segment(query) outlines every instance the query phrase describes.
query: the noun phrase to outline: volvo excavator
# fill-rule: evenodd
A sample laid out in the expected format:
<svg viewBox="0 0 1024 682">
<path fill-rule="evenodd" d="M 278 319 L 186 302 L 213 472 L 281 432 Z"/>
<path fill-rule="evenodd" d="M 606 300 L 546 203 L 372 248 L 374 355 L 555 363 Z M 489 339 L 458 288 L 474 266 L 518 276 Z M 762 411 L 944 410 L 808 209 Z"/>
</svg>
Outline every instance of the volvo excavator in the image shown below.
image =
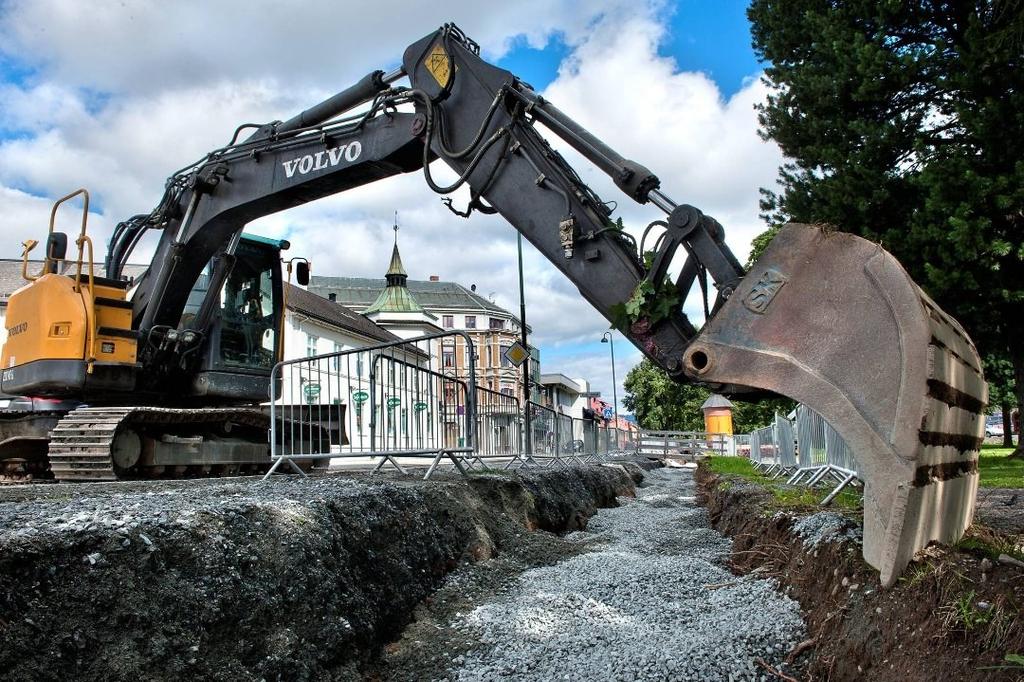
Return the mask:
<svg viewBox="0 0 1024 682">
<path fill-rule="evenodd" d="M 768 393 L 789 396 L 816 410 L 838 430 L 856 456 L 865 487 L 865 555 L 890 585 L 916 549 L 933 540 L 954 541 L 972 520 L 986 388 L 977 351 L 963 329 L 919 289 L 895 259 L 878 245 L 849 234 L 796 224 L 785 226 L 748 273 L 725 244 L 722 225 L 696 208 L 673 200 L 650 169 L 617 153 L 510 72 L 483 61 L 478 45 L 450 23 L 407 47 L 399 69 L 370 73 L 354 85 L 288 120 L 238 126 L 229 143 L 171 176 L 158 207 L 117 225 L 100 275 L 93 272 L 91 246 L 82 224 L 77 258 L 65 259 L 67 239 L 50 229 L 43 270 L 9 299 L 1 385 L 8 394 L 55 400 L 59 406 L 5 438 L 5 446 L 32 444 L 60 480 L 105 479 L 267 465 L 267 418 L 257 407 L 267 397 L 272 365 L 280 356 L 280 245 L 244 238 L 243 227 L 255 218 L 398 174 L 419 171 L 432 191 L 446 195 L 468 186 L 468 205 L 452 212 L 500 214 L 576 285 L 582 296 L 671 377 L 739 397 Z M 541 133 L 558 138 L 603 172 L 631 200 L 660 208 L 665 217 L 649 225 L 640 244 L 612 221 L 613 203 L 600 199 Z M 122 273 L 134 247 L 149 230 L 160 234 L 149 270 L 130 287 Z M 706 320 L 699 328 L 680 305 L 695 286 L 705 295 Z M 432 164 L 439 159 L 458 176 L 446 186 L 432 177 Z"/>
</svg>

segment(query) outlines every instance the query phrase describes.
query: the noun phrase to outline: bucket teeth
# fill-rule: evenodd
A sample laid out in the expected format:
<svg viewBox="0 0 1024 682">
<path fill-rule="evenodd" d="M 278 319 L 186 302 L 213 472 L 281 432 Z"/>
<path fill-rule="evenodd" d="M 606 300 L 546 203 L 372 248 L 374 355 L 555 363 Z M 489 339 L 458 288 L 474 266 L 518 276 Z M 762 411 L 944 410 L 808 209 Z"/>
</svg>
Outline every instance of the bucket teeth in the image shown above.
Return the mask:
<svg viewBox="0 0 1024 682">
<path fill-rule="evenodd" d="M 765 389 L 796 399 L 822 415 L 845 438 L 865 483 L 864 558 L 880 571 L 882 584 L 890 587 L 917 551 L 932 541 L 951 543 L 960 538 L 972 521 L 978 480 L 977 463 L 988 393 L 976 348 L 962 328 L 917 287 L 893 256 L 876 244 L 846 233 L 827 232 L 812 226 L 790 224 L 783 229 L 722 308 L 687 349 L 682 361 L 688 377 L 699 381 Z"/>
</svg>

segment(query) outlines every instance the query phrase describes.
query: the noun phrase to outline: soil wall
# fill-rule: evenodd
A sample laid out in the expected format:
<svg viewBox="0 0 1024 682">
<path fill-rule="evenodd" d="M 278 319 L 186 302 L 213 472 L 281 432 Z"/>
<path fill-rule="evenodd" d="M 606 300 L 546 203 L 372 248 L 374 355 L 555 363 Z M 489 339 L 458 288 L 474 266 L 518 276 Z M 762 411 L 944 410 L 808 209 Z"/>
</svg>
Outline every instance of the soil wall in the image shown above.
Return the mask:
<svg viewBox="0 0 1024 682">
<path fill-rule="evenodd" d="M 741 574 L 755 571 L 776 577 L 784 590 L 801 603 L 810 635 L 802 650 L 811 680 L 864 680 L 902 682 L 909 680 L 1024 680 L 1024 669 L 987 669 L 1005 665 L 1004 655 L 1024 652 L 1024 569 L 989 558 L 983 529 L 977 528 L 961 548 L 932 546 L 921 552 L 893 588 L 881 589 L 877 572 L 861 559 L 859 515 L 827 512 L 815 508 L 781 510 L 768 490 L 737 477 L 719 477 L 703 466 L 697 471 L 700 493 L 716 529 L 733 538 L 732 569 Z"/>
<path fill-rule="evenodd" d="M 120 680 L 193 678 L 291 680 L 342 678 L 401 632 L 417 606 L 460 561 L 489 558 L 526 530 L 567 531 L 582 528 L 599 507 L 614 506 L 616 496 L 631 495 L 640 470 L 591 466 L 551 472 L 486 475 L 429 482 L 331 477 L 307 481 L 237 482 L 191 486 L 80 487 L 63 496 L 55 487 L 39 499 L 0 503 L 0 679 L 73 679 Z"/>
</svg>

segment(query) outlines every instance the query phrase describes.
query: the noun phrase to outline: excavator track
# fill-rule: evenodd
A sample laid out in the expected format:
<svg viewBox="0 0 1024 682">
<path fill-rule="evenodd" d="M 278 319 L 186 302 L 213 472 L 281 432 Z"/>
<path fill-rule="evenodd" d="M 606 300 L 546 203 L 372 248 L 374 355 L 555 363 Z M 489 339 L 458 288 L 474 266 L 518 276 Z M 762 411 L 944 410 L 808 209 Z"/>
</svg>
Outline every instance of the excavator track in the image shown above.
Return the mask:
<svg viewBox="0 0 1024 682">
<path fill-rule="evenodd" d="M 47 482 L 53 481 L 46 455 L 47 449 L 47 435 L 66 412 L 58 410 L 9 410 L 0 411 L 0 485 Z"/>
<path fill-rule="evenodd" d="M 49 445 L 50 468 L 55 478 L 62 481 L 110 481 L 125 478 L 161 477 L 167 473 L 168 466 L 147 466 L 143 464 L 125 469 L 118 467 L 115 456 L 119 435 L 126 431 L 156 431 L 188 429 L 195 430 L 213 429 L 226 424 L 254 427 L 264 431 L 269 428 L 270 420 L 266 414 L 251 408 L 221 408 L 187 409 L 148 407 L 80 407 L 68 413 L 52 430 Z M 256 473 L 269 466 L 269 444 L 266 462 L 257 461 L 225 465 L 215 462 L 170 467 L 172 475 L 217 475 L 221 473 Z"/>
</svg>

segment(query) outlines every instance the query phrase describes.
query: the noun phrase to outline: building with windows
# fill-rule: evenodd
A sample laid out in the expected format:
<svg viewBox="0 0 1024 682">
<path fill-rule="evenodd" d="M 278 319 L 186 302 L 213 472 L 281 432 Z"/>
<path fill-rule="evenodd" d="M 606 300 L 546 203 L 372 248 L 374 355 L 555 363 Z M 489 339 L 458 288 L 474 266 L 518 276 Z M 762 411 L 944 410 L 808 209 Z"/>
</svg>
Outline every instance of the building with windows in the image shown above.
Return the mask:
<svg viewBox="0 0 1024 682">
<path fill-rule="evenodd" d="M 580 378 L 573 379 L 561 373 L 548 373 L 540 375 L 540 380 L 542 400 L 541 404 L 561 414 L 576 418 L 584 418 L 584 409 L 590 407 L 591 394 L 588 381 Z"/>
<path fill-rule="evenodd" d="M 477 293 L 474 285 L 467 288 L 455 282 L 441 281 L 437 275 L 425 280 L 410 280 L 404 270 L 396 242 L 386 279 L 313 276 L 308 291 L 362 313 L 382 327 L 406 339 L 434 331 L 463 331 L 472 339 L 475 352 L 472 362 L 478 386 L 510 396 L 521 396 L 521 371 L 505 357 L 505 351 L 521 337 L 520 320 L 513 314 Z M 470 359 L 461 338 L 444 339 L 435 351 L 441 371 L 461 379 L 469 377 Z M 540 402 L 540 353 L 531 347 L 531 382 L 534 388 L 531 399 Z"/>
</svg>

